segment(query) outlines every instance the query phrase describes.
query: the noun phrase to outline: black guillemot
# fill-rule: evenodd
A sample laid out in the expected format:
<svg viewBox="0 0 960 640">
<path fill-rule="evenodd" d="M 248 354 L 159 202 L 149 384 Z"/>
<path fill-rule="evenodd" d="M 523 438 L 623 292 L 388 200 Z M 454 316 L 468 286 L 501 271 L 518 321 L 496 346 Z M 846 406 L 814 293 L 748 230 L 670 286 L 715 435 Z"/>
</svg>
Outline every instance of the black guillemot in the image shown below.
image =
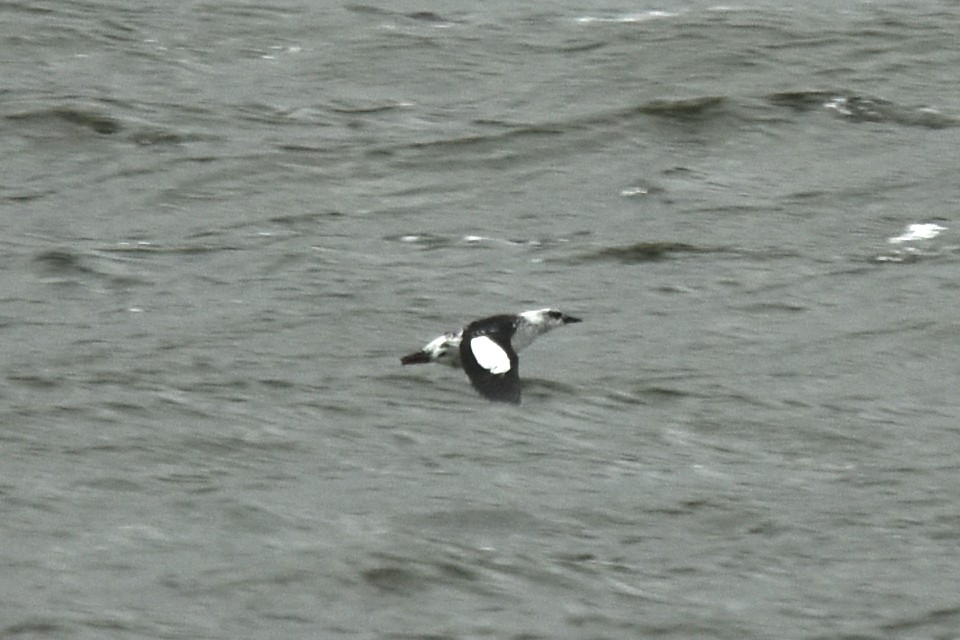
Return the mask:
<svg viewBox="0 0 960 640">
<path fill-rule="evenodd" d="M 582 321 L 552 308 L 542 309 L 525 311 L 515 315 L 501 314 L 474 321 L 457 331 L 445 333 L 431 341 L 420 350 L 401 358 L 401 364 L 441 363 L 464 369 L 473 385 L 481 395 L 492 401 L 520 403 L 520 390 L 517 353 L 529 345 L 539 336 L 561 326 Z"/>
</svg>

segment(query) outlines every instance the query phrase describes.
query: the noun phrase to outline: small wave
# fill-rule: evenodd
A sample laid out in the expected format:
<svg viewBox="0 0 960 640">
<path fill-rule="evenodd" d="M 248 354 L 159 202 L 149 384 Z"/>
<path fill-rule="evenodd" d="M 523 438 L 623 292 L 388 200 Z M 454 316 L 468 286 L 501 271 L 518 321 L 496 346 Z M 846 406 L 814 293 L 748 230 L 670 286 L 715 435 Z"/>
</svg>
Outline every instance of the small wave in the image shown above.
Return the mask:
<svg viewBox="0 0 960 640">
<path fill-rule="evenodd" d="M 635 264 L 661 260 L 675 254 L 692 253 L 708 253 L 717 251 L 681 242 L 659 241 L 639 242 L 631 245 L 606 247 L 582 254 L 574 258 L 574 262 L 603 262 L 608 261 L 626 264 Z"/>
<path fill-rule="evenodd" d="M 895 263 L 912 262 L 924 257 L 937 256 L 952 250 L 956 250 L 956 247 L 948 247 L 935 240 L 948 228 L 934 223 L 915 223 L 909 225 L 900 235 L 891 237 L 887 239 L 888 244 L 895 245 L 894 249 L 876 256 L 875 260 L 879 262 L 891 262 Z"/>
<path fill-rule="evenodd" d="M 423 249 L 437 249 L 448 248 L 456 245 L 457 241 L 455 237 L 438 235 L 429 233 L 410 233 L 406 234 L 386 237 L 385 239 L 389 241 L 394 241 L 417 246 Z"/>
<path fill-rule="evenodd" d="M 409 142 L 393 146 L 376 147 L 367 152 L 373 155 L 391 154 L 407 150 L 418 152 L 433 151 L 439 148 L 450 154 L 460 150 L 469 150 L 473 158 L 476 148 L 490 147 L 498 164 L 503 161 L 502 151 L 511 141 L 526 139 L 550 139 L 593 129 L 626 126 L 635 121 L 653 117 L 703 125 L 715 120 L 721 120 L 729 114 L 727 98 L 722 96 L 699 96 L 690 98 L 672 98 L 658 99 L 613 109 L 585 113 L 571 116 L 562 120 L 519 123 L 506 121 L 485 119 L 474 121 L 483 131 L 460 134 Z"/>
<path fill-rule="evenodd" d="M 613 262 L 630 265 L 658 261 L 685 255 L 708 255 L 764 261 L 796 258 L 798 253 L 782 248 L 751 249 L 737 246 L 707 245 L 700 246 L 683 242 L 669 241 L 643 241 L 632 244 L 604 247 L 559 260 L 572 264 L 578 264 L 594 262 Z"/>
<path fill-rule="evenodd" d="M 205 137 L 197 134 L 187 134 L 170 130 L 162 127 L 152 126 L 145 126 L 131 130 L 127 138 L 136 145 L 145 146 L 168 145 L 178 145 L 205 140 Z"/>
<path fill-rule="evenodd" d="M 66 123 L 104 135 L 110 135 L 118 133 L 122 128 L 120 120 L 93 108 L 70 106 L 64 106 L 37 110 L 28 110 L 5 115 L 5 119 L 25 125 L 36 125 L 42 127 L 46 127 L 52 122 Z"/>
<path fill-rule="evenodd" d="M 429 23 L 437 23 L 444 24 L 451 21 L 433 11 L 425 10 L 406 12 L 401 12 L 365 4 L 355 4 L 351 3 L 344 6 L 347 11 L 357 14 L 366 15 L 372 15 L 381 17 L 400 18 Z"/>
<path fill-rule="evenodd" d="M 922 223 L 920 224 L 912 224 L 908 226 L 906 231 L 902 235 L 888 239 L 888 242 L 895 244 L 920 240 L 925 240 L 934 238 L 947 228 L 933 223 Z"/>
<path fill-rule="evenodd" d="M 83 274 L 96 273 L 96 270 L 86 264 L 80 255 L 66 250 L 56 249 L 40 252 L 34 257 L 34 261 L 52 273 L 67 274 Z"/>
<path fill-rule="evenodd" d="M 128 117 L 121 117 L 111 112 L 122 108 L 108 102 L 91 105 L 73 104 L 71 100 L 66 100 L 64 105 L 49 107 L 25 108 L 3 115 L 4 119 L 14 124 L 23 135 L 45 137 L 68 136 L 92 133 L 101 136 L 120 136 L 137 145 L 146 146 L 180 144 L 202 140 L 204 136 L 191 133 L 184 133 L 163 125 L 151 123 Z"/>
<path fill-rule="evenodd" d="M 929 106 L 913 106 L 901 105 L 885 99 L 842 92 L 813 90 L 809 91 L 779 92 L 768 96 L 768 101 L 774 105 L 790 107 L 796 110 L 805 111 L 824 109 L 853 122 L 893 123 L 902 125 L 938 129 L 957 126 L 960 121 Z"/>
<path fill-rule="evenodd" d="M 74 633 L 75 629 L 69 628 L 58 620 L 39 617 L 31 617 L 7 626 L 0 628 L 0 636 L 10 638 L 19 636 L 30 637 L 43 637 L 59 635 L 68 635 Z"/>
<path fill-rule="evenodd" d="M 646 12 L 625 14 L 620 16 L 608 17 L 583 16 L 576 19 L 579 24 L 603 23 L 614 23 L 621 24 L 638 23 L 667 18 L 676 17 L 678 13 L 665 11 L 651 10 Z"/>
<path fill-rule="evenodd" d="M 383 101 L 358 102 L 351 104 L 344 101 L 333 101 L 328 108 L 331 112 L 335 113 L 351 115 L 366 114 L 373 114 L 393 111 L 405 109 L 411 107 L 412 103 L 407 102 Z"/>
<path fill-rule="evenodd" d="M 649 115 L 677 117 L 682 118 L 701 117 L 726 103 L 726 98 L 719 96 L 705 96 L 696 98 L 684 99 L 674 99 L 654 100 L 641 105 L 637 110 L 641 113 Z"/>
<path fill-rule="evenodd" d="M 393 242 L 399 242 L 416 246 L 426 249 L 434 249 L 464 247 L 491 246 L 524 247 L 541 248 L 569 242 L 568 238 L 518 238 L 512 239 L 470 234 L 461 236 L 455 235 L 442 235 L 427 233 L 407 233 L 407 234 L 388 236 L 383 239 Z"/>
<path fill-rule="evenodd" d="M 210 254 L 225 251 L 234 251 L 240 249 L 236 244 L 188 243 L 172 245 L 159 245 L 146 241 L 127 242 L 122 240 L 114 245 L 97 248 L 97 253 L 106 255 L 113 254 L 142 254 L 146 253 L 176 255 L 195 255 Z"/>
<path fill-rule="evenodd" d="M 104 262 L 89 254 L 79 253 L 66 249 L 53 249 L 40 252 L 34 256 L 33 261 L 39 274 L 45 283 L 63 286 L 84 286 L 96 283 L 100 285 L 109 284 L 117 285 L 133 283 L 121 274 L 109 273 Z"/>
<path fill-rule="evenodd" d="M 943 128 L 957 125 L 957 120 L 928 107 L 905 107 L 883 99 L 855 96 L 838 96 L 831 99 L 823 105 L 826 109 L 835 111 L 839 114 L 856 122 L 891 122 L 911 126 L 917 126 L 931 128 Z"/>
</svg>

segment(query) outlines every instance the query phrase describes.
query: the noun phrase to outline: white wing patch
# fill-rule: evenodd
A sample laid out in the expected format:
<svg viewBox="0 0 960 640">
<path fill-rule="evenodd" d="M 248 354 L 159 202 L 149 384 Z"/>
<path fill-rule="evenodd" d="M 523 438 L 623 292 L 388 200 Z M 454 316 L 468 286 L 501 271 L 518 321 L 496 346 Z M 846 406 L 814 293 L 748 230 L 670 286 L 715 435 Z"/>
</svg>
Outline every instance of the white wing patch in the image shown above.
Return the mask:
<svg viewBox="0 0 960 640">
<path fill-rule="evenodd" d="M 501 374 L 510 370 L 511 366 L 509 357 L 505 350 L 493 340 L 486 336 L 481 335 L 474 338 L 470 341 L 470 348 L 479 365 L 488 371 L 493 374 Z"/>
</svg>

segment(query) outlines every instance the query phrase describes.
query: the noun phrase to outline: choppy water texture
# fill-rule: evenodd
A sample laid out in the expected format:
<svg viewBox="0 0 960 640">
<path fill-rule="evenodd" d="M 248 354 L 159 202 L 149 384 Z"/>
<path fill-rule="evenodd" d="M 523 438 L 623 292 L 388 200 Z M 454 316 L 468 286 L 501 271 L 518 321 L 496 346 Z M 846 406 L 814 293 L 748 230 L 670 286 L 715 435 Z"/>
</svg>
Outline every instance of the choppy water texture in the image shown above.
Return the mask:
<svg viewBox="0 0 960 640">
<path fill-rule="evenodd" d="M 960 6 L 954 1 L 813 3 L 588 3 L 53 2 L 22 0 L 0 6 L 0 127 L 2 246 L 0 257 L 0 637 L 101 638 L 955 638 L 960 624 L 960 251 L 957 177 L 960 173 Z M 541 340 L 522 355 L 523 405 L 492 406 L 475 395 L 463 374 L 438 367 L 400 367 L 398 357 L 478 316 L 550 305 L 585 319 Z"/>
</svg>

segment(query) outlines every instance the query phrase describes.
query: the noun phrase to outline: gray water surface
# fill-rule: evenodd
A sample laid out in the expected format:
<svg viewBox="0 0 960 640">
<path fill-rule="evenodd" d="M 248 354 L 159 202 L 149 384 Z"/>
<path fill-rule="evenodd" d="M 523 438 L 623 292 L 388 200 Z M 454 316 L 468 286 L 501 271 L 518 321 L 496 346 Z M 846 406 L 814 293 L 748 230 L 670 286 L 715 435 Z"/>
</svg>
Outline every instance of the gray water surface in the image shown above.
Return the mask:
<svg viewBox="0 0 960 640">
<path fill-rule="evenodd" d="M 955 638 L 960 624 L 960 243 L 957 224 L 960 165 L 960 6 L 955 2 L 671 3 L 475 3 L 139 2 L 26 0 L 0 6 L 0 158 L 0 249 L 0 638 Z M 540 339 L 521 358 L 522 406 L 490 405 L 473 392 L 464 374 L 439 367 L 400 367 L 399 357 L 478 316 L 553 305 L 585 321 Z"/>
</svg>

